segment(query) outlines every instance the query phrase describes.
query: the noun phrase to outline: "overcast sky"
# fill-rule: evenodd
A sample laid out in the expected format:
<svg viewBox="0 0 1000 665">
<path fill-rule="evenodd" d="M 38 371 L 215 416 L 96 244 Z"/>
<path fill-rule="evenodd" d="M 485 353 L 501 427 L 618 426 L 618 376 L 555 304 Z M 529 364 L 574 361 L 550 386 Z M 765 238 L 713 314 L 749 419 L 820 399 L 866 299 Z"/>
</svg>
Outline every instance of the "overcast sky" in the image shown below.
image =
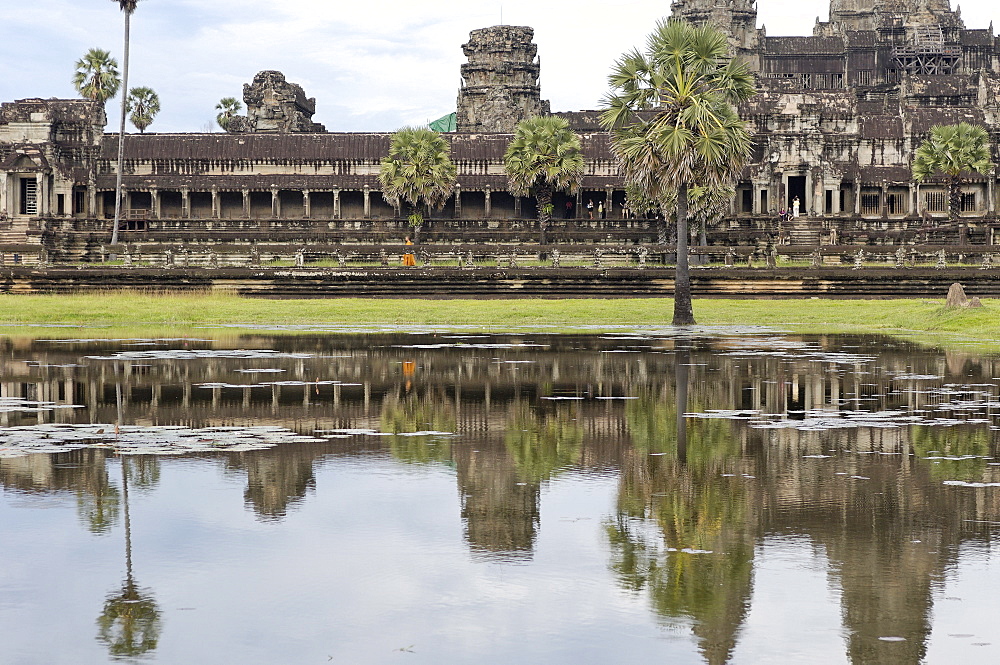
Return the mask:
<svg viewBox="0 0 1000 665">
<path fill-rule="evenodd" d="M 130 87 L 145 85 L 157 90 L 163 108 L 149 131 L 170 132 L 203 131 L 214 121 L 214 106 L 222 96 L 242 97 L 242 85 L 263 69 L 278 69 L 318 101 L 315 119 L 332 131 L 393 131 L 406 124 L 423 124 L 455 110 L 460 64 L 465 61 L 461 48 L 471 30 L 501 23 L 533 26 L 540 56 L 542 94 L 557 112 L 596 108 L 605 90 L 608 68 L 621 53 L 641 43 L 658 19 L 669 14 L 669 1 L 627 1 L 617 4 L 592 0 L 488 0 L 483 2 L 372 0 L 349 2 L 317 0 L 142 0 L 132 22 L 132 55 Z M 123 18 L 115 0 L 1 0 L 4 37 L 0 42 L 0 102 L 29 97 L 77 97 L 70 81 L 76 61 L 92 46 L 110 50 L 121 62 Z M 810 35 L 817 16 L 827 19 L 828 1 L 759 0 L 758 22 L 771 35 Z M 985 28 L 999 12 L 986 0 L 965 3 L 962 13 L 968 28 Z"/>
</svg>

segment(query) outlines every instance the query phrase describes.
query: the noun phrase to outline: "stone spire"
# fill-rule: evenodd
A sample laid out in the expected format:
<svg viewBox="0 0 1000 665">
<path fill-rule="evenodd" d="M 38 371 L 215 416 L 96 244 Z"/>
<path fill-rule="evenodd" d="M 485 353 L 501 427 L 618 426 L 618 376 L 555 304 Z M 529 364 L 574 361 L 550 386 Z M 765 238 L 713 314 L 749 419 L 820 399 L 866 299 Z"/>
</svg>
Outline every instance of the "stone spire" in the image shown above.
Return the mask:
<svg viewBox="0 0 1000 665">
<path fill-rule="evenodd" d="M 674 0 L 671 5 L 672 18 L 684 20 L 696 25 L 709 24 L 727 35 L 732 55 L 739 57 L 743 60 L 754 70 L 758 70 L 756 52 L 760 36 L 756 26 L 757 13 L 754 0 Z"/>
<path fill-rule="evenodd" d="M 247 110 L 247 116 L 237 116 L 231 119 L 228 131 L 232 133 L 281 133 L 304 132 L 325 132 L 325 126 L 311 121 L 316 109 L 316 98 L 306 98 L 304 90 L 300 85 L 288 82 L 280 71 L 266 70 L 258 73 L 251 84 L 245 84 L 243 97 Z"/>
<path fill-rule="evenodd" d="M 537 46 L 532 42 L 533 29 L 529 27 L 500 25 L 471 31 L 469 42 L 462 47 L 469 61 L 461 66 L 462 83 L 457 102 L 457 130 L 461 132 L 486 132 L 511 133 L 519 121 L 526 118 L 550 113 L 549 102 L 541 100 L 539 81 L 540 64 L 537 55 Z"/>
</svg>

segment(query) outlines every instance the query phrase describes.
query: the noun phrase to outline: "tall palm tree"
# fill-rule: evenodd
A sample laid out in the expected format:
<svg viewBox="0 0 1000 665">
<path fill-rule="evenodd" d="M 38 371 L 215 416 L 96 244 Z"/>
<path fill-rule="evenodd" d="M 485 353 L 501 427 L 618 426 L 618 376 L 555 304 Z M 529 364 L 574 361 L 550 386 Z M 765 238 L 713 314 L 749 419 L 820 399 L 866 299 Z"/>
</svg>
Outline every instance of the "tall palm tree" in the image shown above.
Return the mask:
<svg viewBox="0 0 1000 665">
<path fill-rule="evenodd" d="M 533 193 L 537 201 L 540 243 L 544 245 L 546 241 L 546 230 L 553 213 L 552 198 L 555 191 L 575 192 L 579 186 L 583 171 L 583 160 L 580 137 L 570 129 L 568 120 L 553 116 L 537 116 L 521 120 L 515 129 L 514 136 L 505 153 L 504 162 L 510 193 L 515 196 L 527 196 Z"/>
<path fill-rule="evenodd" d="M 228 131 L 230 120 L 243 109 L 239 100 L 233 97 L 226 97 L 221 99 L 215 108 L 219 112 L 216 117 L 217 123 L 224 131 Z"/>
<path fill-rule="evenodd" d="M 962 173 L 973 171 L 986 176 L 991 169 L 989 136 L 983 127 L 963 122 L 956 125 L 939 125 L 932 127 L 930 135 L 918 148 L 913 159 L 912 168 L 913 177 L 919 182 L 939 172 L 947 175 L 949 192 L 949 221 L 957 221 L 961 206 L 961 195 Z"/>
<path fill-rule="evenodd" d="M 127 99 L 127 108 L 130 113 L 130 119 L 133 125 L 142 133 L 151 123 L 160 110 L 160 101 L 158 95 L 153 89 L 146 87 L 135 87 L 130 90 Z"/>
<path fill-rule="evenodd" d="M 627 184 L 644 193 L 647 198 L 659 202 L 665 219 L 670 215 L 666 207 L 672 191 L 676 193 L 677 247 L 673 324 L 688 325 L 695 323 L 691 302 L 687 221 L 690 188 L 695 185 L 720 188 L 738 174 L 749 158 L 752 147 L 751 137 L 733 106 L 756 93 L 746 65 L 728 57 L 726 37 L 709 25 L 698 27 L 679 20 L 660 21 L 648 39 L 645 51 L 634 50 L 623 55 L 615 64 L 609 78 L 611 90 L 604 100 L 607 107 L 600 120 L 611 133 L 612 150 L 620 163 Z"/>
<path fill-rule="evenodd" d="M 111 244 L 117 244 L 119 227 L 121 215 L 122 187 L 122 174 L 124 150 L 124 137 L 127 109 L 126 95 L 122 95 L 121 104 L 120 124 L 117 165 L 115 216 Z M 119 5 L 125 17 L 124 30 L 124 49 L 122 89 L 128 90 L 130 40 L 130 19 L 136 8 L 139 0 L 111 0 Z"/>
<path fill-rule="evenodd" d="M 109 52 L 101 49 L 92 48 L 75 65 L 76 69 L 72 81 L 75 88 L 83 97 L 102 104 L 116 95 L 121 85 L 117 60 L 111 56 Z"/>
<path fill-rule="evenodd" d="M 447 141 L 438 133 L 425 128 L 403 128 L 393 134 L 388 156 L 382 159 L 379 176 L 383 197 L 393 206 L 400 206 L 402 201 L 410 205 L 411 212 L 408 218 L 415 235 L 414 242 L 418 242 L 420 229 L 424 221 L 421 207 L 442 208 L 454 189 L 457 170 L 449 155 L 450 147 Z"/>
</svg>

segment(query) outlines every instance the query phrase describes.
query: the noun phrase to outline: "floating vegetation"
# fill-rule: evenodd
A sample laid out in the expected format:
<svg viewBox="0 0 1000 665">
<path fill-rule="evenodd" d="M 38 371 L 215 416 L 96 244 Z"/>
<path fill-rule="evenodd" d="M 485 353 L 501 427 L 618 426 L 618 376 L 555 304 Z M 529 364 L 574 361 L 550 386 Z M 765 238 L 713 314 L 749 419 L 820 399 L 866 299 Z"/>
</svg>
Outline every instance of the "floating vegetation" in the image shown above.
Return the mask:
<svg viewBox="0 0 1000 665">
<path fill-rule="evenodd" d="M 319 442 L 323 440 L 310 436 L 305 436 L 278 426 L 221 427 L 192 428 L 184 426 L 150 426 L 126 425 L 117 427 L 113 424 L 43 424 L 37 425 L 0 428 L 0 458 L 18 457 L 36 453 L 56 453 L 85 448 L 109 448 L 120 454 L 157 455 L 177 455 L 197 452 L 218 451 L 241 452 L 265 449 L 286 443 Z"/>
<path fill-rule="evenodd" d="M 29 400 L 13 397 L 0 397 L 0 413 L 35 413 L 46 412 L 58 409 L 67 409 L 86 408 L 82 405 L 64 404 L 59 404 L 54 402 Z"/>
<path fill-rule="evenodd" d="M 349 436 L 403 436 L 407 437 L 420 436 L 454 436 L 454 432 L 431 430 L 425 430 L 410 432 L 383 432 L 378 430 L 367 428 L 340 428 L 336 429 L 315 430 L 316 433 L 327 438 L 331 438 L 336 435 Z"/>
<path fill-rule="evenodd" d="M 976 488 L 991 487 L 1000 487 L 1000 482 L 970 482 L 958 480 L 946 480 L 941 484 L 955 486 Z"/>
<path fill-rule="evenodd" d="M 89 359 L 96 360 L 129 361 L 134 360 L 191 360 L 214 359 L 273 359 L 277 358 L 300 359 L 314 358 L 314 354 L 306 353 L 290 353 L 271 350 L 247 349 L 230 350 L 226 349 L 161 349 L 145 351 L 121 351 L 109 356 L 85 356 Z"/>
<path fill-rule="evenodd" d="M 391 348 L 414 349 L 437 349 L 452 348 L 475 349 L 500 349 L 523 348 L 548 348 L 548 345 L 535 343 L 445 343 L 423 344 L 401 345 L 392 345 Z"/>
</svg>

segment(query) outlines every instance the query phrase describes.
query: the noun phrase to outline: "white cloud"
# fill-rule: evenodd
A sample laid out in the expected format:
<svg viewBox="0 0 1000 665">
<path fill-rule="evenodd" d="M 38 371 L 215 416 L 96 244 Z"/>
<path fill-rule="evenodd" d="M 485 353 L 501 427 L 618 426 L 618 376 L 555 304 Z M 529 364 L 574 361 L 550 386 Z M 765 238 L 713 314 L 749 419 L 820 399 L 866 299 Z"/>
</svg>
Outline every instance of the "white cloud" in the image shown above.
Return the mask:
<svg viewBox="0 0 1000 665">
<path fill-rule="evenodd" d="M 151 131 L 199 131 L 214 115 L 214 106 L 222 96 L 242 96 L 242 85 L 262 69 L 279 69 L 317 100 L 317 119 L 333 131 L 390 131 L 405 124 L 421 123 L 454 110 L 464 56 L 461 49 L 471 30 L 499 23 L 502 10 L 505 23 L 533 26 L 542 66 L 542 93 L 556 111 L 595 108 L 606 89 L 606 75 L 613 61 L 623 52 L 642 43 L 656 21 L 669 13 L 668 0 L 623 2 L 498 0 L 486 3 L 457 3 L 441 0 L 412 3 L 388 0 L 343 3 L 326 0 L 215 0 L 143 0 L 132 20 L 132 84 L 153 86 L 159 93 L 164 107 Z M 35 96 L 75 97 L 70 81 L 74 62 L 90 47 L 101 46 L 121 58 L 122 16 L 116 5 L 106 0 L 37 0 L 4 8 L 5 39 L 0 42 L 0 101 Z M 816 16 L 826 19 L 829 5 L 821 0 L 809 0 L 792 6 L 780 0 L 760 0 L 758 23 L 767 25 L 769 35 L 810 34 Z M 992 7 L 983 0 L 965 3 L 963 14 L 969 27 L 987 27 Z"/>
</svg>

